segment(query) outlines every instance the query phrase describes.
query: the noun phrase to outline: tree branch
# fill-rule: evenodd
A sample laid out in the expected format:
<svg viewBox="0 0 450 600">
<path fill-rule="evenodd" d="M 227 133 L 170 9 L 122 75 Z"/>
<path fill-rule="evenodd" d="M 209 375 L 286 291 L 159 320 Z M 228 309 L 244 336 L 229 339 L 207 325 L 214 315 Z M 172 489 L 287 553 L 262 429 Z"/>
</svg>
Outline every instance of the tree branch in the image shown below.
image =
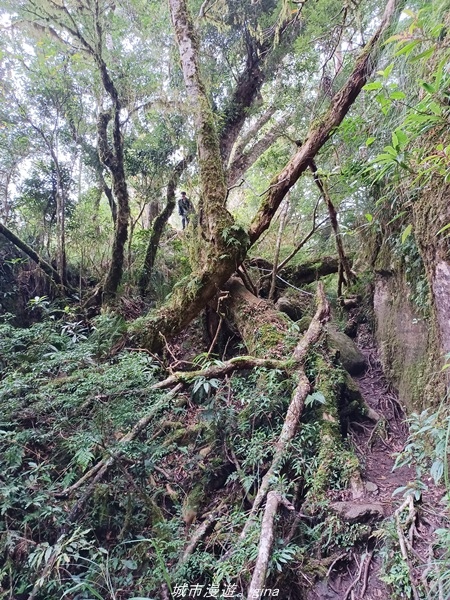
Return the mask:
<svg viewBox="0 0 450 600">
<path fill-rule="evenodd" d="M 311 161 L 341 123 L 367 81 L 374 68 L 376 62 L 374 54 L 380 47 L 395 20 L 399 15 L 406 0 L 388 0 L 380 25 L 377 30 L 360 55 L 348 80 L 338 93 L 334 95 L 328 110 L 322 118 L 311 126 L 303 144 L 286 166 L 273 180 L 269 190 L 252 222 L 249 231 L 250 240 L 253 245 L 263 232 L 269 227 L 271 220 L 285 195 L 298 180 L 304 171 L 308 168 Z"/>
<path fill-rule="evenodd" d="M 239 356 L 231 359 L 218 365 L 214 365 L 204 369 L 196 371 L 176 372 L 164 380 L 152 386 L 152 389 L 163 389 L 168 388 L 177 383 L 183 383 L 188 384 L 200 377 L 208 378 L 223 377 L 237 370 L 245 370 L 255 368 L 277 369 L 284 370 L 292 366 L 291 362 L 282 360 L 257 358 L 252 356 Z"/>
</svg>

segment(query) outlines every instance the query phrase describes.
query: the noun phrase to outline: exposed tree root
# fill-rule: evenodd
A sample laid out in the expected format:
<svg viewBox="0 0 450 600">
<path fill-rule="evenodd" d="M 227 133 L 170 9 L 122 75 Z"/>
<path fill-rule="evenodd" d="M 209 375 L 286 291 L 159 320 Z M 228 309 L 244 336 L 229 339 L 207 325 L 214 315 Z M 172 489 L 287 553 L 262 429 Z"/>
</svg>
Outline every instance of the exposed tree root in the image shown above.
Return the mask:
<svg viewBox="0 0 450 600">
<path fill-rule="evenodd" d="M 239 537 L 244 538 L 253 522 L 255 514 L 259 509 L 269 489 L 271 481 L 279 466 L 288 444 L 295 435 L 300 417 L 302 413 L 305 400 L 310 391 L 310 383 L 301 366 L 311 345 L 318 341 L 322 330 L 322 325 L 329 319 L 329 306 L 324 293 L 323 286 L 319 283 L 317 292 L 318 302 L 318 307 L 313 319 L 307 331 L 294 350 L 293 357 L 300 367 L 298 375 L 298 383 L 291 400 L 280 436 L 275 446 L 275 452 L 270 466 L 263 478 L 246 523 Z"/>
<path fill-rule="evenodd" d="M 365 554 L 361 560 L 357 577 L 353 581 L 347 589 L 343 597 L 343 600 L 348 600 L 351 593 L 354 588 L 360 581 L 362 576 L 365 577 L 365 585 L 363 582 L 364 592 L 367 585 L 367 580 L 368 570 L 373 553 L 368 553 L 370 554 Z M 363 593 L 361 593 L 360 597 L 363 598 Z"/>
<path fill-rule="evenodd" d="M 279 494 L 274 491 L 270 491 L 267 495 L 267 499 L 261 527 L 258 554 L 247 596 L 249 600 L 258 596 L 256 590 L 262 590 L 265 585 L 267 569 L 273 542 L 274 534 L 274 520 L 279 504 Z"/>
<path fill-rule="evenodd" d="M 207 532 L 210 527 L 216 522 L 221 512 L 225 502 L 221 502 L 217 509 L 211 511 L 197 528 L 191 538 L 185 549 L 181 558 L 179 564 L 186 562 L 193 553 L 194 553 L 195 549 Z"/>
<path fill-rule="evenodd" d="M 408 541 L 403 530 L 409 526 L 413 526 L 417 514 L 414 505 L 414 501 L 412 495 L 409 495 L 401 505 L 396 510 L 394 514 L 401 553 L 407 567 L 409 579 L 414 600 L 418 600 L 420 599 L 418 591 L 414 581 L 413 567 L 409 558 L 407 549 Z M 408 508 L 408 516 L 404 524 L 401 521 L 401 514 Z"/>
<path fill-rule="evenodd" d="M 250 356 L 239 356 L 218 365 L 214 365 L 205 369 L 194 371 L 180 372 L 176 372 L 164 380 L 153 385 L 151 389 L 163 389 L 168 388 L 180 382 L 187 384 L 199 377 L 211 378 L 216 377 L 224 377 L 236 370 L 242 370 L 256 368 L 279 369 L 285 370 L 292 366 L 292 362 L 273 359 L 263 359 Z"/>
</svg>

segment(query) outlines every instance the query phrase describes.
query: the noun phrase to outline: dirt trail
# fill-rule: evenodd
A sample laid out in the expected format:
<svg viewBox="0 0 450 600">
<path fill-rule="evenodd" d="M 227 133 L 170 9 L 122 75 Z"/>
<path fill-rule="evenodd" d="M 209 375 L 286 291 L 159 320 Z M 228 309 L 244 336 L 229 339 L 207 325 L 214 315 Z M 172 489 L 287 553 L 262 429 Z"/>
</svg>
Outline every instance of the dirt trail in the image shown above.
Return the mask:
<svg viewBox="0 0 450 600">
<path fill-rule="evenodd" d="M 351 424 L 348 435 L 360 461 L 364 486 L 361 496 L 354 500 L 354 504 L 367 504 L 382 505 L 384 517 L 389 518 L 404 499 L 401 493 L 393 498 L 394 491 L 414 479 L 415 473 L 411 468 L 403 467 L 392 471 L 395 461 L 394 454 L 404 447 L 407 436 L 407 429 L 404 419 L 404 415 L 396 395 L 384 376 L 373 337 L 366 326 L 360 326 L 356 343 L 366 357 L 369 366 L 363 374 L 354 378 L 357 382 L 365 402 L 383 418 L 377 425 L 372 421 L 366 420 Z M 367 548 L 360 547 L 350 554 L 353 559 L 336 563 L 326 581 L 319 582 L 308 595 L 308 600 L 389 600 L 390 593 L 386 585 L 380 579 L 380 560 L 375 551 L 362 562 L 361 558 Z M 373 547 L 367 547 L 368 551 L 373 552 Z M 353 581 L 358 582 L 351 588 Z M 342 498 L 348 500 L 348 494 Z"/>
</svg>

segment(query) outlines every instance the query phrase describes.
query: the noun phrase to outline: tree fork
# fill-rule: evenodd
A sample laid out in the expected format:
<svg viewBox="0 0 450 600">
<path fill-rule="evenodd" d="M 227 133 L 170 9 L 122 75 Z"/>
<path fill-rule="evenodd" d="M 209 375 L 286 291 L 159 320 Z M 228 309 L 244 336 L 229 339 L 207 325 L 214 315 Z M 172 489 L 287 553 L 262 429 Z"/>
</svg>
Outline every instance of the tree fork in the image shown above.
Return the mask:
<svg viewBox="0 0 450 600">
<path fill-rule="evenodd" d="M 214 118 L 199 71 L 198 60 L 198 42 L 185 0 L 168 0 L 179 50 L 188 98 L 192 105 L 197 133 L 201 188 L 199 227 L 203 264 L 187 281 L 178 285 L 167 305 L 130 325 L 129 333 L 137 338 L 140 345 L 154 351 L 162 347 L 162 335 L 167 339 L 175 336 L 195 317 L 223 286 L 244 259 L 250 244 L 254 243 L 269 226 L 272 218 L 285 195 L 308 167 L 311 161 L 342 121 L 368 79 L 375 62 L 373 54 L 381 45 L 395 16 L 399 14 L 405 0 L 389 0 L 386 7 L 380 26 L 361 54 L 348 80 L 339 93 L 335 95 L 330 108 L 321 120 L 311 126 L 305 142 L 285 168 L 273 181 L 251 226 L 247 235 L 235 225 L 232 217 L 224 207 L 227 192 L 220 149 L 214 123 Z"/>
</svg>

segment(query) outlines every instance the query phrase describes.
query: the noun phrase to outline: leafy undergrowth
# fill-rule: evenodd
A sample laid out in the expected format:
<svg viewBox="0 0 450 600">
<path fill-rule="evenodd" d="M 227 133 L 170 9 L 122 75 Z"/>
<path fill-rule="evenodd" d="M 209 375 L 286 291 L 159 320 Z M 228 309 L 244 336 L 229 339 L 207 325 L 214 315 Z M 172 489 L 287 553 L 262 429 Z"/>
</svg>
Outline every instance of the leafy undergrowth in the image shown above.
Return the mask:
<svg viewBox="0 0 450 600">
<path fill-rule="evenodd" d="M 108 599 L 175 597 L 194 587 L 217 594 L 245 593 L 257 552 L 260 524 L 258 517 L 243 540 L 239 537 L 261 477 L 269 466 L 291 396 L 293 380 L 280 371 L 259 369 L 222 380 L 200 378 L 189 388 L 174 394 L 152 388 L 165 375 L 161 361 L 145 352 L 122 348 L 123 322 L 107 313 L 90 324 L 47 319 L 27 329 L 18 329 L 6 322 L 0 325 L 0 400 L 2 407 L 0 434 L 2 523 L 0 537 L 4 560 L 0 573 L 0 598 L 51 600 L 99 598 Z M 342 372 L 328 361 L 323 344 L 309 358 L 307 373 L 312 383 L 319 383 L 308 400 L 302 427 L 287 452 L 272 487 L 297 509 L 308 494 L 310 515 L 300 519 L 295 511 L 283 510 L 277 522 L 277 533 L 269 565 L 268 581 L 284 598 L 295 598 L 317 573 L 324 575 L 336 552 L 353 546 L 368 533 L 362 527 L 342 522 L 336 515 L 327 515 L 328 491 L 346 488 L 356 459 L 341 440 L 338 423 L 329 425 L 336 417 L 336 399 L 342 391 Z M 126 443 L 121 439 L 142 417 L 150 415 L 148 425 L 141 435 Z M 111 463 L 104 476 L 96 480 L 91 469 L 109 458 Z M 324 426 L 330 452 L 343 459 L 333 461 L 323 453 Z M 88 473 L 84 483 L 70 492 L 70 487 Z M 332 377 L 323 375 L 328 364 Z"/>
</svg>

